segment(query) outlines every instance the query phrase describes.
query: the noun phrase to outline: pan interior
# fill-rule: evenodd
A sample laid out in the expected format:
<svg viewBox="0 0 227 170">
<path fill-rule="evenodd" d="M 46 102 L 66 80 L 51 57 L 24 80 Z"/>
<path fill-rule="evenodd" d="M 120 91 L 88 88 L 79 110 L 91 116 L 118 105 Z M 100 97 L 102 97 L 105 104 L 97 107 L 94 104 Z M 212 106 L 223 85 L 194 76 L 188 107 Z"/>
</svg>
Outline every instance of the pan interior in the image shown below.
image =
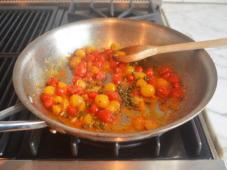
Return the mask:
<svg viewBox="0 0 227 170">
<path fill-rule="evenodd" d="M 76 49 L 86 46 L 91 45 L 101 48 L 107 48 L 113 43 L 119 44 L 123 47 L 137 44 L 162 45 L 191 41 L 191 40 L 182 34 L 168 28 L 153 24 L 144 22 L 114 19 L 98 19 L 92 20 L 84 21 L 67 25 L 46 33 L 34 41 L 22 52 L 17 61 L 15 66 L 13 79 L 15 88 L 18 95 L 23 104 L 36 115 L 51 125 L 63 131 L 84 137 L 99 140 L 97 137 L 98 136 L 107 134 L 96 134 L 92 132 L 87 132 L 65 126 L 57 121 L 52 119 L 42 105 L 39 98 L 40 90 L 44 87 L 47 76 L 57 68 L 65 65 L 67 61 L 67 57 Z M 168 65 L 173 66 L 182 79 L 186 92 L 186 96 L 178 113 L 180 118 L 171 124 L 156 130 L 145 132 L 130 134 L 120 134 L 121 137 L 125 137 L 129 140 L 139 139 L 138 135 L 152 136 L 177 126 L 188 120 L 200 112 L 208 102 L 213 95 L 216 85 L 217 79 L 216 70 L 211 59 L 204 50 L 181 52 L 158 55 L 140 62 L 145 68 L 155 65 Z M 113 134 L 109 133 L 106 140 L 115 140 L 119 134 Z"/>
</svg>

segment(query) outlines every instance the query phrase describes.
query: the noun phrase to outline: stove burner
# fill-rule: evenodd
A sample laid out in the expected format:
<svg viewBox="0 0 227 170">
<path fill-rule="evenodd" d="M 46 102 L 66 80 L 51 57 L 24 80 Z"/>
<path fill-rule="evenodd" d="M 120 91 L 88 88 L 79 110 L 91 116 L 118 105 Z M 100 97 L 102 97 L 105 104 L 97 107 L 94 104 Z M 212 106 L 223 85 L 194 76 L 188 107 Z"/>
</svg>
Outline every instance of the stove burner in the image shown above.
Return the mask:
<svg viewBox="0 0 227 170">
<path fill-rule="evenodd" d="M 84 8 L 82 7 L 78 7 L 78 4 L 75 2 L 71 2 L 67 12 L 68 12 L 68 20 L 71 22 L 77 20 L 93 18 L 100 18 L 115 17 L 119 18 L 138 19 L 142 19 L 146 20 L 153 21 L 153 22 L 157 20 L 157 17 L 159 20 L 160 14 L 159 5 L 154 3 L 154 1 L 152 0 L 147 1 L 146 5 L 142 9 L 138 7 L 138 3 L 137 5 L 133 0 L 130 0 L 128 4 L 115 4 L 113 0 L 112 0 L 108 3 L 99 4 L 95 4 L 94 0 L 92 0 L 89 5 L 86 6 L 89 6 Z"/>
</svg>

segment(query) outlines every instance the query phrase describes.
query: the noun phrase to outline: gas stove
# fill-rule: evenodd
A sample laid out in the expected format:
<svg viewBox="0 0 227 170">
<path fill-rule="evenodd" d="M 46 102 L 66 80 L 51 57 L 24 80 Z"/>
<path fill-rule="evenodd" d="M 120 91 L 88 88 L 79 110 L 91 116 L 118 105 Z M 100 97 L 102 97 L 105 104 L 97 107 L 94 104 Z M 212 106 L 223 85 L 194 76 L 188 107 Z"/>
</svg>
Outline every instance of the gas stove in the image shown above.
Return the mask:
<svg viewBox="0 0 227 170">
<path fill-rule="evenodd" d="M 174 167 L 175 161 L 184 160 L 203 160 L 203 165 L 194 162 L 191 165 L 199 169 L 203 167 L 208 169 L 223 168 L 224 166 L 218 161 L 209 161 L 217 158 L 215 150 L 211 141 L 201 112 L 201 114 L 189 122 L 162 135 L 141 141 L 121 143 L 112 143 L 96 142 L 77 138 L 73 136 L 58 133 L 54 130 L 48 128 L 30 131 L 0 133 L 0 159 L 5 160 L 2 165 L 3 169 L 15 169 L 22 164 L 29 169 L 36 167 L 44 169 L 58 164 L 57 160 L 67 167 L 72 168 L 72 163 L 66 163 L 65 160 L 73 160 L 80 161 L 75 164 L 79 167 L 100 169 L 100 166 L 91 167 L 95 162 L 106 167 L 112 166 L 111 163 L 115 164 L 120 161 L 117 166 L 126 166 L 129 161 L 131 165 L 126 167 L 133 169 L 138 166 L 149 168 L 147 161 L 153 161 L 168 160 L 169 164 L 159 162 L 164 167 Z M 6 121 L 25 120 L 38 120 L 35 116 L 27 110 L 22 109 L 17 107 L 18 99 L 14 91 L 12 80 L 12 73 L 14 64 L 19 54 L 27 44 L 40 35 L 47 31 L 65 24 L 81 20 L 102 17 L 114 17 L 145 20 L 163 25 L 167 23 L 161 12 L 160 5 L 160 1 L 129 1 L 108 1 L 108 3 L 103 1 L 80 1 L 59 3 L 55 3 L 48 1 L 49 3 L 40 2 L 26 4 L 18 2 L 0 6 L 0 73 L 1 77 L 0 84 L 0 111 L 7 108 L 14 109 L 18 109 L 18 113 L 6 118 L 0 114 L 0 118 Z M 190 167 L 188 163 L 183 161 L 179 163 L 180 167 L 185 168 Z M 46 166 L 46 161 L 55 160 L 50 163 Z M 157 162 L 151 165 L 157 167 Z M 38 164 L 33 162 L 38 160 L 40 161 Z M 90 162 L 89 166 L 84 162 Z M 33 161 L 23 161 L 25 160 L 33 160 Z M 136 167 L 132 167 L 133 163 Z M 21 160 L 19 162 L 14 160 Z M 134 163 L 140 161 L 138 164 Z"/>
</svg>

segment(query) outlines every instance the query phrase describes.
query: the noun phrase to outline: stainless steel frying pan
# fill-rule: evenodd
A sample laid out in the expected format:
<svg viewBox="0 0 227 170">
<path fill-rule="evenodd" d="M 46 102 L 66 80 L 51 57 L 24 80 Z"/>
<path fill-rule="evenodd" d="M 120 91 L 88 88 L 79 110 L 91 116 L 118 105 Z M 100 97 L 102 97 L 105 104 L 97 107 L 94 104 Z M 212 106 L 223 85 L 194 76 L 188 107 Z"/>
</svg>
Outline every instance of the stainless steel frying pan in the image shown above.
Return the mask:
<svg viewBox="0 0 227 170">
<path fill-rule="evenodd" d="M 141 132 L 120 134 L 116 133 L 109 133 L 93 132 L 70 127 L 58 121 L 51 117 L 42 105 L 39 99 L 40 90 L 44 85 L 46 72 L 56 66 L 64 65 L 66 62 L 66 56 L 70 54 L 76 49 L 89 45 L 93 45 L 97 47 L 108 47 L 112 43 L 118 43 L 123 47 L 138 44 L 161 45 L 192 41 L 190 38 L 180 33 L 169 28 L 158 25 L 148 22 L 119 19 L 94 19 L 74 23 L 60 27 L 42 35 L 27 46 L 19 56 L 15 65 L 13 73 L 13 81 L 16 92 L 20 100 L 24 106 L 43 121 L 18 121 L 14 122 L 4 121 L 0 121 L 0 131 L 4 131 L 27 130 L 31 129 L 42 128 L 48 125 L 59 132 L 66 133 L 80 137 L 100 141 L 119 141 L 133 141 L 158 135 L 174 128 L 188 121 L 200 113 L 200 111 L 204 108 L 211 98 L 215 90 L 217 82 L 217 75 L 214 63 L 208 54 L 204 50 L 200 50 L 172 53 L 159 55 L 140 62 L 144 67 L 167 64 L 173 66 L 182 78 L 186 91 L 186 96 L 178 113 L 180 117 L 173 122 L 155 130 L 149 130 Z M 0 113 L 0 118 L 3 114 L 6 116 L 11 113 L 15 108 L 11 108 Z M 21 110 L 21 107 L 17 105 L 16 110 Z"/>
</svg>

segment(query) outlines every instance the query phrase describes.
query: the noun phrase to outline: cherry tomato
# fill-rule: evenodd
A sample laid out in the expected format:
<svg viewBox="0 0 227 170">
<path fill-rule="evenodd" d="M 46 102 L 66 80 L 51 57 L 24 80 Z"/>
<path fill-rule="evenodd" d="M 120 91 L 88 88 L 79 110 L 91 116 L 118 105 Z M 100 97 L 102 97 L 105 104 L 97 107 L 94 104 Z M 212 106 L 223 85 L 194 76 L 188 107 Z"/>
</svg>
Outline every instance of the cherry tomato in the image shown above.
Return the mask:
<svg viewBox="0 0 227 170">
<path fill-rule="evenodd" d="M 96 99 L 94 98 L 99 94 L 96 92 L 90 91 L 92 92 L 88 92 L 88 97 L 92 99 Z"/>
<path fill-rule="evenodd" d="M 54 103 L 54 99 L 53 96 L 52 96 L 48 94 L 42 94 L 41 96 L 41 100 L 46 108 L 48 109 L 52 107 Z"/>
<path fill-rule="evenodd" d="M 144 69 L 140 66 L 136 66 L 135 69 L 136 72 L 142 72 L 143 70 Z"/>
<path fill-rule="evenodd" d="M 53 77 L 49 78 L 47 83 L 48 85 L 56 87 L 58 83 L 58 79 L 56 77 Z"/>
<path fill-rule="evenodd" d="M 108 92 L 106 93 L 110 100 L 119 100 L 119 96 L 118 92 Z"/>
<path fill-rule="evenodd" d="M 122 79 L 122 75 L 120 74 L 114 74 L 112 78 L 115 85 L 116 83 L 117 85 L 121 83 Z"/>
<path fill-rule="evenodd" d="M 169 73 L 169 74 L 173 72 L 173 70 L 168 66 L 164 66 L 162 67 L 157 70 L 160 75 L 163 75 Z"/>
<path fill-rule="evenodd" d="M 89 112 L 94 113 L 92 114 L 96 114 L 99 110 L 98 106 L 96 104 L 92 104 L 90 108 L 89 107 Z"/>
<path fill-rule="evenodd" d="M 104 64 L 104 62 L 100 60 L 95 62 L 95 66 L 99 67 L 97 68 L 102 68 Z"/>
<path fill-rule="evenodd" d="M 61 96 L 65 95 L 67 93 L 67 89 L 65 88 L 59 88 L 59 86 L 56 90 L 56 95 Z"/>
<path fill-rule="evenodd" d="M 131 74 L 129 75 L 127 75 L 127 79 L 129 83 L 135 80 L 135 77 Z"/>
<path fill-rule="evenodd" d="M 105 109 L 104 110 L 100 110 L 97 114 L 98 118 L 102 121 L 106 123 L 112 123 L 114 119 L 113 120 L 113 115 L 112 114 L 109 110 Z"/>
<path fill-rule="evenodd" d="M 140 93 L 141 91 L 142 96 L 146 97 L 150 97 L 154 96 L 155 92 L 155 90 L 154 86 L 153 86 L 149 84 L 145 84 L 147 85 L 143 85 L 140 89 Z"/>
<path fill-rule="evenodd" d="M 67 92 L 70 94 L 80 94 L 80 95 L 84 94 L 84 91 L 81 87 L 73 85 L 69 85 L 67 88 Z"/>
<path fill-rule="evenodd" d="M 81 62 L 81 64 L 80 62 L 76 68 L 75 67 L 74 74 L 77 76 L 84 77 L 85 76 L 87 72 L 87 67 L 86 69 L 87 65 L 86 62 Z"/>
<path fill-rule="evenodd" d="M 95 97 L 95 102 L 97 105 L 98 106 L 101 108 L 106 108 L 109 104 L 109 100 L 108 96 L 103 94 L 100 94 Z"/>
<path fill-rule="evenodd" d="M 180 88 L 174 88 L 171 93 L 171 96 L 175 98 L 178 98 L 179 99 L 183 97 L 183 90 Z"/>
<path fill-rule="evenodd" d="M 175 84 L 175 83 L 179 83 L 179 81 L 180 81 L 178 76 L 176 74 L 172 74 L 168 79 L 168 81 Z"/>
<path fill-rule="evenodd" d="M 82 78 L 79 76 L 73 76 L 72 81 L 74 85 L 77 81 L 78 80 Z"/>
<path fill-rule="evenodd" d="M 67 92 L 72 95 L 72 94 L 76 94 L 76 91 L 78 90 L 76 90 L 74 85 L 68 85 L 67 88 Z"/>
<path fill-rule="evenodd" d="M 146 75 L 149 77 L 153 76 L 154 74 L 153 69 L 152 68 L 148 68 L 146 71 Z"/>
<path fill-rule="evenodd" d="M 169 97 L 168 96 L 170 92 L 170 90 L 168 88 L 164 87 L 159 87 L 161 88 L 157 88 L 157 96 L 163 98 Z"/>
<path fill-rule="evenodd" d="M 106 73 L 104 71 L 100 71 L 96 76 L 96 79 L 99 80 L 104 80 L 106 77 Z"/>
<path fill-rule="evenodd" d="M 156 86 L 157 82 L 156 84 L 157 80 L 157 78 L 155 76 L 151 76 L 153 77 L 150 77 L 148 81 L 149 83 L 150 84 L 154 86 Z"/>
<path fill-rule="evenodd" d="M 77 113 L 77 111 L 75 107 L 71 105 L 70 104 L 67 108 L 67 110 L 66 110 L 69 115 L 71 116 L 75 116 Z"/>
</svg>

